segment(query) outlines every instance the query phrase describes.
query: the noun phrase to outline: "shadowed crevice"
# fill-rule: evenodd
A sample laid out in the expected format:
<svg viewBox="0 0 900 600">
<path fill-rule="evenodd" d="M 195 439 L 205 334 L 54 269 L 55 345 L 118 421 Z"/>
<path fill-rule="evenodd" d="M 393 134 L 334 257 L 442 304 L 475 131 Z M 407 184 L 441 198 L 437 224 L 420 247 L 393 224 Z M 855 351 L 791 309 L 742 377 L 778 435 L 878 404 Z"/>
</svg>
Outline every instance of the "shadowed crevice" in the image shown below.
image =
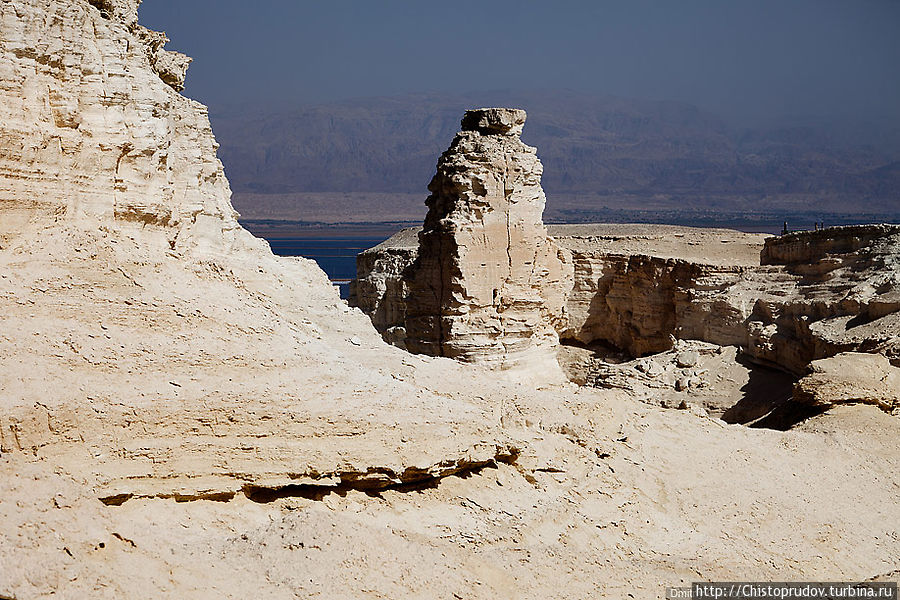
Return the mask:
<svg viewBox="0 0 900 600">
<path fill-rule="evenodd" d="M 499 462 L 510 464 L 515 462 L 516 454 L 506 456 L 462 467 L 456 471 L 435 476 L 416 469 L 407 469 L 400 477 L 400 482 L 382 484 L 383 480 L 361 479 L 357 477 L 342 477 L 340 483 L 332 485 L 302 484 L 293 484 L 277 487 L 262 486 L 247 484 L 240 490 L 249 500 L 259 503 L 269 503 L 286 498 L 302 498 L 315 501 L 321 501 L 326 497 L 332 495 L 343 497 L 350 491 L 361 491 L 372 497 L 379 497 L 383 491 L 390 490 L 405 493 L 437 488 L 441 481 L 451 476 L 465 479 L 490 468 L 496 469 Z"/>
</svg>

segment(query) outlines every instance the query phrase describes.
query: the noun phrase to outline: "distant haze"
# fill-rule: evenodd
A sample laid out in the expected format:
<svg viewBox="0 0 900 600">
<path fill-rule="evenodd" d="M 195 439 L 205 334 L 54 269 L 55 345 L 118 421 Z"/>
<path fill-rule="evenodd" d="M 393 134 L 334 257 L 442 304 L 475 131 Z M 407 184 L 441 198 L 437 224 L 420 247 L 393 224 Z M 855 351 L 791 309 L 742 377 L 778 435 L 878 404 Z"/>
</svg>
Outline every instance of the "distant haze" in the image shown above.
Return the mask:
<svg viewBox="0 0 900 600">
<path fill-rule="evenodd" d="M 685 101 L 730 119 L 743 122 L 787 116 L 868 117 L 900 124 L 900 1 L 888 0 L 615 1 L 554 2 L 519 0 L 433 2 L 385 0 L 376 2 L 271 0 L 145 0 L 140 12 L 143 25 L 168 32 L 172 40 L 168 48 L 182 50 L 196 59 L 188 75 L 186 94 L 212 106 L 245 102 L 284 106 L 328 102 L 356 97 L 401 95 L 413 92 L 464 92 L 483 89 L 563 89 L 646 99 Z"/>
<path fill-rule="evenodd" d="M 569 92 L 497 91 L 466 94 L 423 94 L 351 100 L 291 109 L 271 109 L 258 105 L 211 109 L 210 118 L 221 146 L 219 152 L 234 192 L 233 204 L 246 218 L 327 221 L 423 220 L 428 184 L 440 154 L 449 146 L 465 108 L 484 104 L 526 107 L 529 114 L 522 140 L 537 147 L 544 166 L 543 185 L 548 197 L 545 217 L 553 222 L 642 221 L 698 224 L 710 221 L 781 226 L 783 219 L 815 221 L 827 217 L 829 223 L 898 219 L 900 213 L 900 130 L 859 119 L 839 125 L 829 120 L 807 119 L 802 123 L 773 123 L 763 127 L 730 127 L 711 114 L 686 103 L 647 101 Z"/>
<path fill-rule="evenodd" d="M 546 218 L 555 221 L 643 221 L 780 227 L 783 220 L 846 222 L 900 219 L 900 0 L 769 0 L 535 2 L 530 0 L 326 2 L 287 0 L 144 0 L 141 23 L 170 35 L 169 48 L 184 51 L 195 59 L 188 73 L 186 94 L 207 104 L 234 195 L 233 204 L 247 218 L 316 221 L 422 221 L 428 182 L 441 152 L 448 147 L 465 108 L 498 105 L 522 107 L 530 112 L 523 139 L 537 147 L 545 166 Z"/>
</svg>

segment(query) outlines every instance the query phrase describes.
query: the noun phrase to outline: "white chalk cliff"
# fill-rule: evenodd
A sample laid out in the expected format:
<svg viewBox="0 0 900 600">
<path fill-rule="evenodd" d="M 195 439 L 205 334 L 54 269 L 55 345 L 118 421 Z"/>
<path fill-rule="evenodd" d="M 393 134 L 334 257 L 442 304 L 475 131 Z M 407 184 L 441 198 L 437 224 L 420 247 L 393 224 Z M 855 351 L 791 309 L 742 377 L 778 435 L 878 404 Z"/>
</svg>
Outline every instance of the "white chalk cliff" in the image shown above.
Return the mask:
<svg viewBox="0 0 900 600">
<path fill-rule="evenodd" d="M 133 598 L 462 597 L 466 598 L 647 597 L 694 579 L 875 579 L 896 578 L 900 478 L 898 420 L 874 405 L 840 405 L 793 431 L 750 430 L 686 411 L 664 411 L 632 401 L 624 392 L 559 384 L 542 389 L 496 378 L 477 365 L 409 353 L 384 343 L 363 313 L 346 305 L 312 261 L 276 257 L 237 224 L 205 107 L 178 94 L 187 58 L 162 49 L 162 37 L 137 25 L 138 0 L 3 0 L 0 4 L 0 598 Z"/>
<path fill-rule="evenodd" d="M 599 341 L 613 345 L 636 357 L 669 350 L 678 338 L 741 347 L 746 358 L 802 376 L 811 361 L 850 351 L 879 353 L 900 364 L 900 227 L 889 225 L 846 226 L 776 237 L 732 231 L 643 225 L 557 225 L 550 228 L 558 245 L 570 254 L 573 266 L 572 283 L 559 287 L 572 289 L 565 297 L 564 319 L 547 320 L 544 324 L 556 323 L 561 338 L 584 344 Z M 409 284 L 410 267 L 420 250 L 409 245 L 410 234 L 405 232 L 360 255 L 357 305 L 379 318 L 372 322 L 383 332 L 393 331 L 412 305 L 434 309 L 412 292 L 405 292 Z M 395 257 L 389 266 L 383 259 L 388 253 Z M 392 311 L 384 312 L 380 307 L 390 304 Z M 398 299 L 397 290 L 403 290 L 407 295 Z"/>
<path fill-rule="evenodd" d="M 0 157 L 0 244 L 9 244 L 13 235 L 64 217 L 68 223 L 114 222 L 124 229 L 154 230 L 174 250 L 214 246 L 219 249 L 249 237 L 238 227 L 221 162 L 216 157 L 217 146 L 211 131 L 205 107 L 178 94 L 188 61 L 161 48 L 166 38 L 137 24 L 137 1 L 47 2 L 4 2 L 0 7 L 2 74 L 0 78 L 0 135 L 4 151 Z"/>
<path fill-rule="evenodd" d="M 571 257 L 548 236 L 542 221 L 545 198 L 540 182 L 542 167 L 535 149 L 524 144 L 519 137 L 526 119 L 525 111 L 503 108 L 469 110 L 462 120 L 462 130 L 438 161 L 437 173 L 429 185 L 428 212 L 420 238 L 417 258 L 408 271 L 409 289 L 405 322 L 405 347 L 413 352 L 449 357 L 496 367 L 546 375 L 558 370 L 555 357 L 558 323 L 565 321 L 565 301 L 572 282 Z"/>
</svg>

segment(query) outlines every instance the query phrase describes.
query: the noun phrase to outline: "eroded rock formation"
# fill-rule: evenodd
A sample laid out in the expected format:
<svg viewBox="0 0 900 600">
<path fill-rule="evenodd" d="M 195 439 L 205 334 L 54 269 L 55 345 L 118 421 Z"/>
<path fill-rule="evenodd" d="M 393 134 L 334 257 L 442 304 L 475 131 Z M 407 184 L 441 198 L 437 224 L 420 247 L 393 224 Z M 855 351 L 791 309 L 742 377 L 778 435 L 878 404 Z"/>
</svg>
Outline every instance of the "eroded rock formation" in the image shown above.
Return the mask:
<svg viewBox="0 0 900 600">
<path fill-rule="evenodd" d="M 407 299 L 409 292 L 409 282 L 405 273 L 415 261 L 418 251 L 418 228 L 409 228 L 403 230 L 384 243 L 360 253 L 357 257 L 357 270 L 368 274 L 365 278 L 354 279 L 350 284 L 349 304 L 359 308 L 367 314 L 375 327 L 389 343 L 405 348 L 406 331 L 405 326 Z"/>
<path fill-rule="evenodd" d="M 567 303 L 569 322 L 561 337 L 586 344 L 602 340 L 636 357 L 669 350 L 675 339 L 694 339 L 722 345 L 743 345 L 746 339 L 744 324 L 750 309 L 741 303 L 727 302 L 721 294 L 743 279 L 757 263 L 764 236 L 720 229 L 703 229 L 654 225 L 559 225 L 552 228 L 560 243 L 571 251 L 575 265 L 574 286 Z"/>
<path fill-rule="evenodd" d="M 561 337 L 586 344 L 598 341 L 614 345 L 635 357 L 671 349 L 676 339 L 697 340 L 724 346 L 740 346 L 745 356 L 761 364 L 772 366 L 800 376 L 811 361 L 847 351 L 880 352 L 896 363 L 900 361 L 900 227 L 888 225 L 851 226 L 772 237 L 728 231 L 641 225 L 563 226 L 549 228 L 559 245 L 571 252 L 574 269 L 572 290 L 566 301 L 566 318 L 559 330 Z M 382 278 L 405 277 L 403 264 L 396 263 Z M 402 314 L 402 307 L 393 300 L 393 315 Z M 368 279 L 364 263 L 359 277 Z M 367 262 L 376 261 L 376 256 L 365 254 Z M 408 244 L 404 251 L 413 260 Z M 389 239 L 381 248 L 394 245 Z"/>
<path fill-rule="evenodd" d="M 900 225 L 859 225 L 795 233 L 767 240 L 761 255 L 762 267 L 728 295 L 733 298 L 748 297 L 755 299 L 748 325 L 748 352 L 756 359 L 802 374 L 811 361 L 850 351 L 883 354 L 896 364 L 900 364 Z"/>
<path fill-rule="evenodd" d="M 541 218 L 546 198 L 540 185 L 542 167 L 535 149 L 524 144 L 519 137 L 527 117 L 522 110 L 492 108 L 467 111 L 462 121 L 462 130 L 439 160 L 437 172 L 429 186 L 428 211 L 419 240 L 418 253 L 406 276 L 409 282 L 405 313 L 405 346 L 412 352 L 455 358 L 502 368 L 521 367 L 554 371 L 558 324 L 565 323 L 565 302 L 572 280 L 571 258 L 547 234 Z"/>
<path fill-rule="evenodd" d="M 136 24 L 138 0 L 20 0 L 0 3 L 0 356 L 0 453 L 6 461 L 44 460 L 83 483 L 86 495 L 113 504 L 134 498 L 228 498 L 296 485 L 378 488 L 438 477 L 496 460 L 495 436 L 468 435 L 486 424 L 462 405 L 444 407 L 449 419 L 418 416 L 400 427 L 402 404 L 431 412 L 429 393 L 346 359 L 345 352 L 374 350 L 379 365 L 385 354 L 365 317 L 344 305 L 322 271 L 310 260 L 274 258 L 266 244 L 239 227 L 204 105 L 181 96 L 177 65 L 188 62 L 161 49 L 165 38 Z M 415 429 L 435 441 L 437 421 L 458 429 L 451 448 L 416 443 L 401 452 L 400 430 Z M 371 396 L 369 408 L 360 412 L 346 404 L 359 393 Z M 372 410 L 389 416 L 381 427 Z M 375 411 L 380 398 L 393 405 Z M 306 394 L 317 386 L 330 394 Z"/>
<path fill-rule="evenodd" d="M 151 598 L 443 597 L 487 598 L 608 597 L 657 593 L 660 581 L 721 580 L 748 571 L 763 579 L 783 579 L 785 563 L 798 578 L 815 578 L 826 569 L 850 580 L 889 579 L 897 563 L 898 420 L 870 406 L 839 406 L 805 431 L 770 434 L 723 426 L 698 411 L 664 412 L 636 403 L 619 391 L 551 384 L 547 389 L 489 377 L 479 367 L 407 353 L 382 343 L 365 315 L 344 305 L 323 273 L 310 261 L 276 257 L 236 225 L 203 106 L 180 97 L 155 71 L 132 20 L 136 2 L 68 0 L 15 0 L 0 3 L 0 108 L 0 225 L 4 234 L 0 247 L 0 598 Z M 713 382 L 702 370 L 715 356 L 700 349 L 696 356 L 679 352 L 669 375 Z"/>
<path fill-rule="evenodd" d="M 846 352 L 833 357 L 812 361 L 808 374 L 798 382 L 794 389 L 793 396 L 794 401 L 803 404 L 828 407 L 835 404 L 850 403 L 874 404 L 886 412 L 900 411 L 900 368 L 894 367 L 884 356 L 877 354 Z"/>
<path fill-rule="evenodd" d="M 205 106 L 178 95 L 189 59 L 163 49 L 166 37 L 136 24 L 139 0 L 53 1 L 6 1 L 0 4 L 0 140 L 4 151 L 0 156 L 0 247 L 27 228 L 62 217 L 87 223 L 106 218 L 125 227 L 154 229 L 173 248 L 183 249 L 234 243 L 255 244 L 236 223 L 237 215 L 229 203 L 230 190 L 218 157 Z"/>
</svg>

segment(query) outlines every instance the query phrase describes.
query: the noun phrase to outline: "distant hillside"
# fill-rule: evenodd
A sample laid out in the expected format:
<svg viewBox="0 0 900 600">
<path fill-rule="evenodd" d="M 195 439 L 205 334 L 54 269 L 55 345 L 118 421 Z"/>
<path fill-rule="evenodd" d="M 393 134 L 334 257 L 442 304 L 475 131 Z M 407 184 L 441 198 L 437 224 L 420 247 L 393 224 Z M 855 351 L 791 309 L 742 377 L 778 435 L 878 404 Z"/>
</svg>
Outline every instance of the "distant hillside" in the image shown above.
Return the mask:
<svg viewBox="0 0 900 600">
<path fill-rule="evenodd" d="M 862 211 L 887 214 L 900 212 L 900 131 L 873 124 L 793 119 L 749 129 L 732 128 L 714 116 L 688 104 L 630 100 L 562 92 L 495 92 L 452 96 L 418 94 L 395 98 L 364 99 L 313 107 L 277 109 L 261 106 L 240 109 L 212 110 L 211 116 L 226 171 L 235 193 L 234 204 L 245 217 L 315 220 L 417 219 L 424 213 L 423 201 L 439 155 L 450 143 L 465 109 L 485 105 L 523 106 L 529 113 L 523 140 L 537 147 L 545 168 L 544 180 L 550 220 L 579 220 L 578 216 L 614 211 L 681 211 L 735 213 L 748 210 L 777 213 Z"/>
</svg>

